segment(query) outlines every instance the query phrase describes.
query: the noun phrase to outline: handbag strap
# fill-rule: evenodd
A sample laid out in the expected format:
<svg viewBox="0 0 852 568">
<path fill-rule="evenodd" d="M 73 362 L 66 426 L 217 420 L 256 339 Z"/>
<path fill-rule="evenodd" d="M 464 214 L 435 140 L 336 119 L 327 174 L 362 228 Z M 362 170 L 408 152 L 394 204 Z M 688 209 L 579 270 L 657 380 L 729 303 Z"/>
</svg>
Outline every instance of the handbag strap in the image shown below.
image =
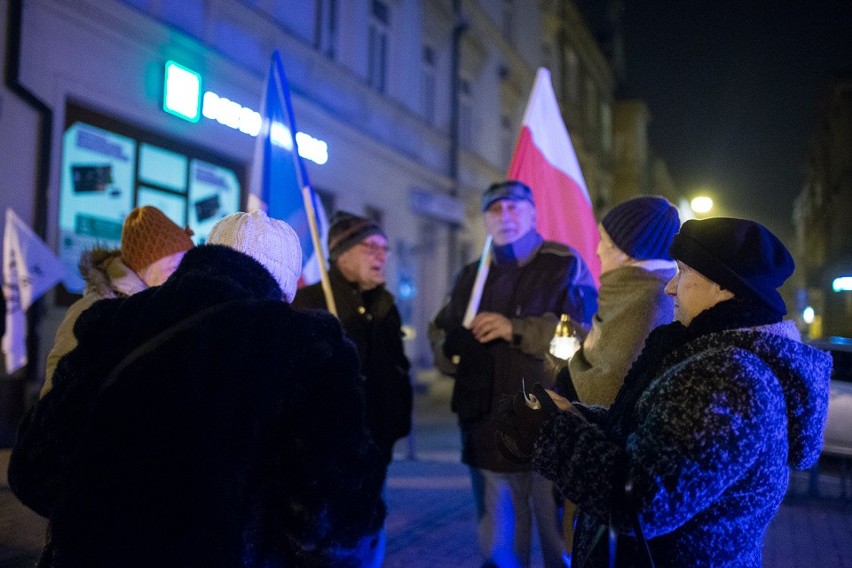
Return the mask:
<svg viewBox="0 0 852 568">
<path fill-rule="evenodd" d="M 178 334 L 195 326 L 198 322 L 219 312 L 236 305 L 252 302 L 252 300 L 236 299 L 210 306 L 181 320 L 152 337 L 128 353 L 112 370 L 102 383 L 98 391 L 99 396 L 114 384 L 123 371 L 141 357 L 152 352 Z"/>
<path fill-rule="evenodd" d="M 586 555 L 576 564 L 576 568 L 584 568 L 590 559 L 595 549 L 603 538 L 604 531 L 608 532 L 608 563 L 610 568 L 614 568 L 616 564 L 618 530 L 615 515 L 611 511 L 608 524 L 599 526 L 591 545 L 588 550 Z M 628 503 L 628 514 L 637 539 L 644 553 L 647 564 L 650 568 L 655 568 L 654 562 L 648 542 L 644 535 L 637 509 L 634 505 L 634 498 L 632 490 L 632 484 L 629 480 L 624 487 L 624 496 Z"/>
</svg>

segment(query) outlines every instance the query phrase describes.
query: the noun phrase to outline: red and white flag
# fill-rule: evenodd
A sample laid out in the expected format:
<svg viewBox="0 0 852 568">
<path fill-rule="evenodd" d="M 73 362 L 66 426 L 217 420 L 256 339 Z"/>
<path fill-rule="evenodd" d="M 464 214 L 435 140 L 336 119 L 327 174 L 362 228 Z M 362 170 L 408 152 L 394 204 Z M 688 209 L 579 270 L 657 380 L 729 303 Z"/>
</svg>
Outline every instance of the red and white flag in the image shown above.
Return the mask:
<svg viewBox="0 0 852 568">
<path fill-rule="evenodd" d="M 598 283 L 601 269 L 600 262 L 596 254 L 599 236 L 590 198 L 578 160 L 560 112 L 547 69 L 539 68 L 523 119 L 521 131 L 509 169 L 508 178 L 522 181 L 532 189 L 537 211 L 537 228 L 544 238 L 572 246 L 578 251 Z"/>
</svg>

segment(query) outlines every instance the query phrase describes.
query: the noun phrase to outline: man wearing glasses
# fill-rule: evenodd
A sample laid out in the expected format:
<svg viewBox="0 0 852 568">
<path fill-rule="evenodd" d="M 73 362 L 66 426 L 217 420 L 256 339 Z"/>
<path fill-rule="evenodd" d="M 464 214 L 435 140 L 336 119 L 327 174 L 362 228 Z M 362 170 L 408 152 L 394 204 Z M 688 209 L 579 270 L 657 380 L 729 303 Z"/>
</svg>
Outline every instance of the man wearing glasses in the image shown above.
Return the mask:
<svg viewBox="0 0 852 568">
<path fill-rule="evenodd" d="M 332 218 L 328 236 L 329 276 L 339 319 L 350 340 L 355 344 L 360 356 L 367 410 L 368 427 L 387 464 L 391 462 L 394 442 L 409 434 L 411 427 L 412 391 L 408 372 L 411 365 L 403 352 L 401 318 L 392 294 L 385 289 L 385 267 L 389 251 L 387 236 L 375 221 L 345 212 L 337 212 Z M 292 306 L 299 308 L 327 309 L 321 286 L 318 283 L 298 290 Z"/>
</svg>

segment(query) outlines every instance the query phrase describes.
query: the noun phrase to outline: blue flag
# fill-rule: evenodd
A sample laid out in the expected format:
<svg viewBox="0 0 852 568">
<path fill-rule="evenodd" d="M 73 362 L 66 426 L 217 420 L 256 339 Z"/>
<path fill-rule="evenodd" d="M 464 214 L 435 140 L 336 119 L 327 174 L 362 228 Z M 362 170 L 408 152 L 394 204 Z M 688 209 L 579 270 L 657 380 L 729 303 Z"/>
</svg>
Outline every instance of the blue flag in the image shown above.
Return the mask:
<svg viewBox="0 0 852 568">
<path fill-rule="evenodd" d="M 321 242 L 326 242 L 328 223 L 320 201 L 312 190 L 303 160 L 299 154 L 297 130 L 291 103 L 289 88 L 280 55 L 277 49 L 272 56 L 261 105 L 262 127 L 257 137 L 251 169 L 248 210 L 262 209 L 271 217 L 287 222 L 299 236 L 302 249 L 302 282 L 306 284 L 314 283 L 320 279 L 318 263 L 324 261 L 325 254 L 314 249 L 301 189 L 307 186 L 316 213 Z"/>
</svg>

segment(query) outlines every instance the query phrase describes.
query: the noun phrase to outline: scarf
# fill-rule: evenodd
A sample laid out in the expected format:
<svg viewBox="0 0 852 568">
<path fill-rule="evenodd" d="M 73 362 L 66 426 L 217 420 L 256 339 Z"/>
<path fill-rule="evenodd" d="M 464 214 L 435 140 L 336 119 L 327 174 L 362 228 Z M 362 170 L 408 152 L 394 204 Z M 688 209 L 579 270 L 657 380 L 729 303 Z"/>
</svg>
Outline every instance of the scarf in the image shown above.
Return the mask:
<svg viewBox="0 0 852 568">
<path fill-rule="evenodd" d="M 543 238 L 533 229 L 515 241 L 501 246 L 494 245 L 493 249 L 495 262 L 499 264 L 523 264 L 532 257 L 542 244 Z"/>
</svg>

